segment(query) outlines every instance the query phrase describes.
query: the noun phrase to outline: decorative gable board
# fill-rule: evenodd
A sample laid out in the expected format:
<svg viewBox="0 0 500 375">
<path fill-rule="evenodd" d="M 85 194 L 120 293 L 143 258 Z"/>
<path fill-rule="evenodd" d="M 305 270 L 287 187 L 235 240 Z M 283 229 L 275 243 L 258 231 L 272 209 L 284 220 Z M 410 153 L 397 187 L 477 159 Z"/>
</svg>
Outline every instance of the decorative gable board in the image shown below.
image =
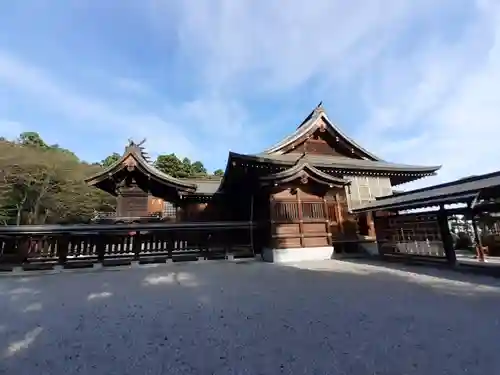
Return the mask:
<svg viewBox="0 0 500 375">
<path fill-rule="evenodd" d="M 321 125 L 310 134 L 297 140 L 296 142 L 290 145 L 283 150 L 283 154 L 294 152 L 323 155 L 336 156 L 340 156 L 359 159 L 363 158 L 356 150 L 346 144 L 342 137 L 332 135 L 333 131 L 326 131 L 326 123 L 323 128 Z"/>
</svg>

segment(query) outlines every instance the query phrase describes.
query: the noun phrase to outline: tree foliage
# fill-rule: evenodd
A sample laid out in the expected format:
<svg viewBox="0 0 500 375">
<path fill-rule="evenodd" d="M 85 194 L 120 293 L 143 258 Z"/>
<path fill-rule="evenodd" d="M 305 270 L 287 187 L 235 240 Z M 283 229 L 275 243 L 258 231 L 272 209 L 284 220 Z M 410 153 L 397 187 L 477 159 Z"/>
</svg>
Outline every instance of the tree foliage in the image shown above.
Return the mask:
<svg viewBox="0 0 500 375">
<path fill-rule="evenodd" d="M 87 222 L 99 211 L 115 211 L 116 199 L 110 195 L 86 184 L 85 178 L 95 174 L 119 160 L 122 156 L 116 152 L 111 154 L 99 163 L 90 164 L 80 160 L 73 152 L 57 145 L 49 145 L 37 132 L 25 132 L 12 142 L 0 136 L 0 225 L 8 225 Z M 210 176 L 202 162 L 198 161 L 192 162 L 187 158 L 180 159 L 174 154 L 159 155 L 154 164 L 161 171 L 177 178 L 198 177 L 202 178 Z M 217 169 L 213 175 L 222 176 L 224 171 Z"/>
<path fill-rule="evenodd" d="M 173 153 L 166 155 L 159 155 L 156 160 L 154 164 L 156 168 L 165 173 L 174 177 L 179 178 L 208 177 L 209 175 L 206 168 L 201 161 L 197 161 L 193 162 L 188 158 L 184 158 L 181 160 L 174 154 Z"/>
<path fill-rule="evenodd" d="M 104 167 L 108 167 L 110 166 L 119 160 L 120 160 L 121 156 L 121 155 L 115 152 L 114 153 L 110 155 L 101 161 L 100 164 L 101 165 Z"/>
<path fill-rule="evenodd" d="M 36 132 L 22 133 L 16 142 L 0 141 L 0 222 L 5 225 L 10 224 L 37 224 L 71 222 L 86 222 L 92 217 L 94 210 L 99 211 L 114 209 L 114 198 L 85 184 L 84 179 L 91 174 L 97 172 L 96 167 L 80 162 L 72 152 L 61 148 L 56 145 L 52 146 L 47 145 Z"/>
</svg>

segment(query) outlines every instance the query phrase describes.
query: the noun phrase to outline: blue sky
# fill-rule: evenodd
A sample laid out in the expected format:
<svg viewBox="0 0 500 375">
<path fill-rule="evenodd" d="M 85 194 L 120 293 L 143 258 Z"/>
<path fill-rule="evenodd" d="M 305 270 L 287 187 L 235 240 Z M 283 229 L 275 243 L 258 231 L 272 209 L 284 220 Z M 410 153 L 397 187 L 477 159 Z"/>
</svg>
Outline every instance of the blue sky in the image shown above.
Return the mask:
<svg viewBox="0 0 500 375">
<path fill-rule="evenodd" d="M 1 3 L 0 11 L 0 134 L 11 138 L 23 131 L 37 131 L 48 141 L 74 150 L 84 160 L 97 161 L 114 151 L 121 152 L 128 138 L 147 139 L 146 146 L 152 155 L 171 152 L 204 162 L 209 169 L 224 168 L 229 150 L 245 153 L 261 151 L 292 131 L 319 101 L 323 101 L 330 118 L 345 132 L 374 153 L 390 161 L 418 164 L 444 165 L 439 176 L 421 181 L 421 185 L 499 169 L 500 105 L 500 0 L 313 0 L 309 2 L 268 0 L 106 0 L 21 0 Z"/>
</svg>

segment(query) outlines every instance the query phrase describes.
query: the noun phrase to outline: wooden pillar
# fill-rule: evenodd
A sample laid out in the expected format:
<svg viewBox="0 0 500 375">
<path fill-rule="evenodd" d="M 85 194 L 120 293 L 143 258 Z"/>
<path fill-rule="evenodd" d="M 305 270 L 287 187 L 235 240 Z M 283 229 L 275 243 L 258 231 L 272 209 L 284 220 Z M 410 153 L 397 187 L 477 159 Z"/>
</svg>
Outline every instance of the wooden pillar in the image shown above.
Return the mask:
<svg viewBox="0 0 500 375">
<path fill-rule="evenodd" d="M 474 240 L 476 252 L 477 259 L 481 262 L 484 262 L 485 260 L 484 247 L 483 249 L 482 243 L 477 227 L 477 223 L 475 219 L 475 214 L 473 210 L 472 209 L 471 204 L 468 204 L 468 208 L 472 223 L 473 230 L 474 234 Z"/>
<path fill-rule="evenodd" d="M 296 191 L 297 201 L 298 217 L 299 221 L 299 225 L 300 243 L 301 247 L 305 247 L 304 234 L 303 212 L 303 211 L 301 199 L 300 193 L 301 195 L 301 191 L 298 187 Z"/>
<path fill-rule="evenodd" d="M 325 221 L 326 228 L 327 242 L 330 247 L 333 243 L 332 239 L 331 226 L 331 218 L 329 217 L 328 204 L 326 198 L 326 196 L 323 196 L 323 202 Z"/>
<path fill-rule="evenodd" d="M 269 218 L 269 233 L 270 237 L 267 242 L 266 240 L 265 242 L 268 247 L 272 248 L 276 248 L 277 243 L 275 235 L 276 233 L 276 225 L 275 221 L 276 215 L 275 201 L 273 197 L 271 195 L 269 198 L 270 213 Z"/>
<path fill-rule="evenodd" d="M 344 233 L 343 222 L 344 222 L 343 215 L 341 207 L 340 196 L 337 192 L 335 196 L 336 204 L 336 206 L 338 221 L 339 228 L 342 235 L 346 234 Z"/>
<path fill-rule="evenodd" d="M 371 211 L 366 213 L 367 217 L 368 228 L 368 235 L 371 237 L 376 237 L 375 225 L 373 215 L 373 211 L 372 213 Z"/>
<path fill-rule="evenodd" d="M 446 258 L 451 265 L 456 265 L 456 255 L 453 244 L 453 239 L 449 228 L 447 214 L 445 210 L 444 205 L 441 205 L 438 214 L 438 223 L 439 227 Z"/>
</svg>

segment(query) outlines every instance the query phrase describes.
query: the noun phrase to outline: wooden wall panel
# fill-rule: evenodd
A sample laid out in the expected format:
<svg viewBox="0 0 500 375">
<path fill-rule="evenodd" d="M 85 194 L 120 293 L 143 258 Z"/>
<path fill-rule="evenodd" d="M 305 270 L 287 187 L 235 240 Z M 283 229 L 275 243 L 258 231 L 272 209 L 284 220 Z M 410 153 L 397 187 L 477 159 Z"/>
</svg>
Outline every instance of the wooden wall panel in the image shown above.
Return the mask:
<svg viewBox="0 0 500 375">
<path fill-rule="evenodd" d="M 284 224 L 276 225 L 274 233 L 277 235 L 295 235 L 299 233 L 300 233 L 300 228 L 299 223 L 282 223 Z"/>
<path fill-rule="evenodd" d="M 307 247 L 326 246 L 334 240 L 346 240 L 346 232 L 350 233 L 354 227 L 345 221 L 349 218 L 346 211 L 347 203 L 345 196 L 345 189 L 332 189 L 326 197 L 325 190 L 319 186 L 309 185 L 287 186 L 273 189 L 270 198 L 271 222 L 271 237 L 275 239 L 274 246 L 291 247 Z M 346 224 L 344 229 L 344 221 Z"/>
<path fill-rule="evenodd" d="M 276 238 L 273 240 L 275 249 L 276 248 L 298 248 L 302 247 L 300 238 L 294 237 L 292 238 Z"/>
<path fill-rule="evenodd" d="M 318 236 L 320 237 L 306 237 L 303 239 L 304 245 L 304 247 L 324 247 L 329 245 L 329 242 L 327 237 L 323 236 Z"/>
<path fill-rule="evenodd" d="M 317 223 L 304 223 L 303 226 L 303 232 L 306 233 L 325 233 L 327 232 L 326 221 L 325 222 Z"/>
</svg>

